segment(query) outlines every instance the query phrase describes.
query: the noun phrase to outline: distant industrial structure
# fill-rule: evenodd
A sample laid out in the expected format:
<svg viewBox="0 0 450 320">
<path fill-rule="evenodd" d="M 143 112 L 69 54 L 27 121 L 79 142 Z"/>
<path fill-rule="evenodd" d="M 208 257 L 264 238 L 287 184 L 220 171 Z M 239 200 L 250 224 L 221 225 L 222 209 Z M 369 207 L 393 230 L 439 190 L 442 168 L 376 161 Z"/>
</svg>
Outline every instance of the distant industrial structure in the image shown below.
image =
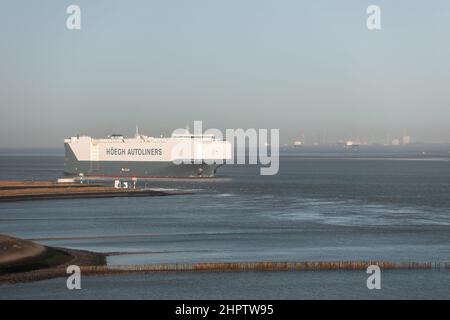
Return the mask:
<svg viewBox="0 0 450 320">
<path fill-rule="evenodd" d="M 405 145 L 410 145 L 412 140 L 411 141 L 411 136 L 407 135 L 405 135 L 400 139 L 401 138 L 396 138 L 392 140 L 391 145 L 394 146 L 398 146 L 402 145 L 407 146 Z"/>
<path fill-rule="evenodd" d="M 403 135 L 403 145 L 407 145 L 411 144 L 411 137 L 409 135 L 405 135 L 404 137 Z"/>
<path fill-rule="evenodd" d="M 412 144 L 413 140 L 411 136 L 404 131 L 403 135 L 393 136 L 387 135 L 386 140 L 376 139 L 376 137 L 372 135 L 369 139 L 368 137 L 349 136 L 345 139 L 335 140 L 336 141 L 330 140 L 318 141 L 317 139 L 311 140 L 313 139 L 308 140 L 303 137 L 295 139 L 291 142 L 285 145 L 286 146 L 296 147 L 307 146 L 335 145 L 343 145 L 344 147 L 349 149 L 373 145 L 396 146 L 406 146 Z"/>
</svg>

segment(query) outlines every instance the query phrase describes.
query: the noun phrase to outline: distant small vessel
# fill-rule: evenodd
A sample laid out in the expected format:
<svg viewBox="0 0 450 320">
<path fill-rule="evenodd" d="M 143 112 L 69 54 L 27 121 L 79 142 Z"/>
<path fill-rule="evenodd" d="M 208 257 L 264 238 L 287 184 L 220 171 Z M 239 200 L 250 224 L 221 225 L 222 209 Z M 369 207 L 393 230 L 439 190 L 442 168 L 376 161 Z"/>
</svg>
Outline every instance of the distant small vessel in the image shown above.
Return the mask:
<svg viewBox="0 0 450 320">
<path fill-rule="evenodd" d="M 294 145 L 295 147 L 299 147 L 303 145 L 302 141 L 296 140 L 298 141 L 294 141 Z"/>
<path fill-rule="evenodd" d="M 347 148 L 355 148 L 359 147 L 359 144 L 358 144 L 351 140 L 347 140 L 349 141 L 346 141 L 345 146 Z"/>
</svg>

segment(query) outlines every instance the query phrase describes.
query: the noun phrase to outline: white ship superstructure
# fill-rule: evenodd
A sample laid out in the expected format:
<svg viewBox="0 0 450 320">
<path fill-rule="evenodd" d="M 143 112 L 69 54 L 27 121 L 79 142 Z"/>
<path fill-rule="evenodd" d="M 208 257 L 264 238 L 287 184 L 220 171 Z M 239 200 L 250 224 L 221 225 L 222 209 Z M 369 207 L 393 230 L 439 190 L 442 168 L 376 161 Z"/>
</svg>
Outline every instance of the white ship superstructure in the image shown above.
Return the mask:
<svg viewBox="0 0 450 320">
<path fill-rule="evenodd" d="M 65 140 L 65 173 L 71 175 L 119 177 L 208 177 L 214 176 L 216 169 L 231 157 L 231 143 L 218 139 L 211 135 L 200 135 L 186 134 L 163 138 L 150 137 L 136 133 L 134 137 L 130 138 L 115 134 L 103 139 L 96 139 L 89 136 L 76 136 Z"/>
</svg>

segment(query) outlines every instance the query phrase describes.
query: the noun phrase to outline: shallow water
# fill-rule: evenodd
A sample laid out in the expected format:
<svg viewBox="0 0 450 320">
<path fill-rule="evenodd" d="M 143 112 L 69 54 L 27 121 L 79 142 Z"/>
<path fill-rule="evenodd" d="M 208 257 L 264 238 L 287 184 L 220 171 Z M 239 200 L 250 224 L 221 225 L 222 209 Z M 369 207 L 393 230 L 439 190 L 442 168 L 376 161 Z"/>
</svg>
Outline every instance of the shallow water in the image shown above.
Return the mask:
<svg viewBox="0 0 450 320">
<path fill-rule="evenodd" d="M 434 261 L 450 261 L 450 163 L 445 156 L 426 159 L 411 156 L 357 157 L 344 155 L 310 156 L 287 154 L 281 158 L 280 173 L 276 176 L 260 176 L 258 167 L 226 166 L 219 169 L 220 179 L 196 181 L 185 180 L 179 181 L 167 180 L 139 182 L 141 186 L 194 191 L 193 195 L 167 197 L 67 200 L 8 203 L 0 204 L 0 233 L 34 239 L 43 244 L 104 252 L 127 253 L 108 257 L 108 263 L 112 265 L 173 262 L 236 261 L 353 260 Z M 61 171 L 62 156 L 0 156 L 0 179 L 22 178 L 49 179 L 58 177 Z M 410 272 L 391 273 L 391 281 L 411 281 L 408 285 L 420 287 L 421 278 Z M 442 277 L 441 281 L 448 281 L 448 271 L 435 274 L 422 273 L 424 283 Z M 256 290 L 243 288 L 241 293 L 231 289 L 223 295 L 254 297 Z M 130 298 L 136 289 L 134 285 L 140 279 L 152 281 L 156 279 L 149 276 L 130 276 Z M 87 278 L 88 283 L 104 283 L 105 292 L 115 277 Z M 321 281 L 317 273 L 294 274 L 304 281 Z M 331 275 L 339 288 L 341 275 L 351 282 L 355 274 L 350 272 Z M 278 273 L 267 277 L 283 282 L 295 276 L 288 273 Z M 167 281 L 179 277 L 197 281 L 202 275 L 184 274 L 168 277 Z M 448 295 L 450 290 L 446 287 L 435 292 L 424 292 L 424 296 Z M 254 273 L 240 273 L 233 276 L 256 282 Z M 306 298 L 309 293 L 300 288 L 291 294 Z M 358 291 L 342 288 L 349 297 L 358 297 Z M 214 274 L 203 276 L 212 278 L 232 276 Z M 8 289 L 13 295 L 16 287 L 20 292 L 19 285 Z M 126 282 L 117 278 L 118 283 L 126 288 Z M 162 292 L 171 293 L 160 284 Z M 137 289 L 135 297 L 142 296 Z M 44 281 L 39 286 L 48 285 Z"/>
<path fill-rule="evenodd" d="M 0 299 L 160 299 L 342 299 L 450 299 L 450 294 L 448 287 L 450 280 L 450 272 L 426 271 L 409 271 L 395 270 L 382 272 L 381 281 L 381 290 L 368 290 L 366 286 L 367 274 L 363 271 L 317 271 L 295 272 L 251 272 L 229 273 L 178 273 L 141 275 L 84 277 L 81 281 L 82 290 L 66 290 L 66 279 L 56 279 L 24 284 L 0 286 Z"/>
</svg>

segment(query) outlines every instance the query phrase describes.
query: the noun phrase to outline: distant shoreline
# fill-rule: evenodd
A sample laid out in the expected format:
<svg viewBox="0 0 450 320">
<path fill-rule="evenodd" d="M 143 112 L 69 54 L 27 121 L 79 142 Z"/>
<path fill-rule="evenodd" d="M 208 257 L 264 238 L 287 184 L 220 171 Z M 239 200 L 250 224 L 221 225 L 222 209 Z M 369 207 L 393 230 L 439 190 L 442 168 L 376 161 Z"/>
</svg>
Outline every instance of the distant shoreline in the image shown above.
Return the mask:
<svg viewBox="0 0 450 320">
<path fill-rule="evenodd" d="M 427 152 L 437 152 L 442 155 L 449 155 L 450 147 L 450 142 L 438 142 L 434 143 L 426 142 L 418 142 L 405 145 L 401 145 L 397 146 L 391 145 L 376 144 L 360 145 L 354 149 L 345 148 L 345 144 L 342 142 L 335 142 L 331 143 L 311 144 L 306 144 L 299 146 L 289 143 L 280 143 L 280 155 L 287 155 L 300 152 L 305 153 L 317 153 L 337 152 L 345 154 L 353 152 L 351 151 L 364 152 L 391 152 L 395 154 L 404 152 L 408 153 Z M 0 147 L 0 156 L 41 156 L 64 157 L 64 149 L 62 146 L 59 148 L 39 148 L 35 147 L 25 148 L 14 148 Z"/>
</svg>

